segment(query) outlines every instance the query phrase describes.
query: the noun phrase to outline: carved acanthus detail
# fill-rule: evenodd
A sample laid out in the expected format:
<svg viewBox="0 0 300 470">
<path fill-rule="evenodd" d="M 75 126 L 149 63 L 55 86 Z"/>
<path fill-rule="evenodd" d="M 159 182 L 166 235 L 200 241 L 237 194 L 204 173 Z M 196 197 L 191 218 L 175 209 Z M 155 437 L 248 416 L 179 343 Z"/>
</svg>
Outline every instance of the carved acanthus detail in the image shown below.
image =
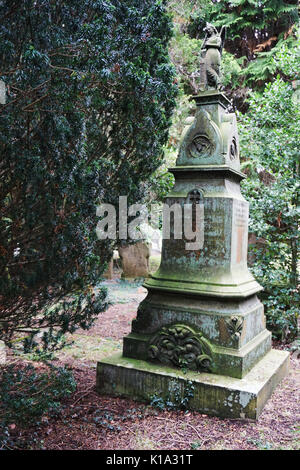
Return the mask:
<svg viewBox="0 0 300 470">
<path fill-rule="evenodd" d="M 243 318 L 235 316 L 231 316 L 230 318 L 226 320 L 226 324 L 229 332 L 232 339 L 238 339 L 240 338 L 243 327 Z"/>
<path fill-rule="evenodd" d="M 163 328 L 151 339 L 148 351 L 149 360 L 157 360 L 163 363 L 200 371 L 209 371 L 212 361 L 212 355 L 211 348 L 207 340 L 203 337 L 201 333 L 198 333 L 188 326 L 184 325 L 175 325 Z"/>
</svg>

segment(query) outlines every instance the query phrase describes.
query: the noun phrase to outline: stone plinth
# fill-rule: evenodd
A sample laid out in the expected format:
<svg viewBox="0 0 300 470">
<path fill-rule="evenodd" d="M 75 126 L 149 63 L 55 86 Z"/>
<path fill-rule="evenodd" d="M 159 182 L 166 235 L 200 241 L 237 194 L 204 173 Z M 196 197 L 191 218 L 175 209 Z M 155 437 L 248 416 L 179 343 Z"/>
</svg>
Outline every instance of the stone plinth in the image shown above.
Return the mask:
<svg viewBox="0 0 300 470">
<path fill-rule="evenodd" d="M 162 361 L 162 356 L 167 354 L 165 364 L 173 364 L 176 359 L 176 344 L 179 348 L 191 342 L 191 353 L 199 355 L 205 354 L 210 363 L 208 368 L 212 373 L 226 375 L 231 377 L 242 378 L 271 348 L 271 333 L 266 330 L 262 304 L 255 295 L 244 301 L 217 301 L 210 298 L 203 298 L 166 293 L 150 292 L 145 300 L 140 304 L 137 319 L 133 321 L 131 333 L 124 338 L 123 353 L 125 357 L 156 361 Z M 171 328 L 187 325 L 191 332 L 191 341 L 186 334 L 184 341 L 177 340 L 172 331 L 168 332 L 167 324 Z M 157 345 L 156 334 L 165 330 L 164 338 L 175 344 L 173 357 L 170 349 L 168 353 L 161 342 Z M 194 333 L 197 337 L 197 332 L 201 332 L 197 345 L 193 350 L 195 343 L 192 339 Z M 183 353 L 181 358 L 183 367 L 185 358 L 189 363 L 188 354 Z M 157 348 L 157 356 L 153 355 L 152 350 L 153 343 Z M 208 343 L 207 347 L 202 347 L 203 340 Z"/>
<path fill-rule="evenodd" d="M 174 392 L 180 390 L 180 396 L 184 399 L 187 382 L 192 383 L 194 388 L 194 394 L 188 403 L 188 408 L 203 413 L 228 418 L 244 418 L 257 419 L 275 387 L 288 372 L 289 360 L 289 354 L 285 351 L 272 350 L 242 379 L 236 379 L 221 375 L 189 371 L 184 373 L 178 369 L 152 364 L 146 361 L 129 359 L 118 354 L 98 363 L 97 372 L 97 389 L 101 394 L 126 397 L 149 402 L 155 397 L 165 399 L 172 400 Z"/>
</svg>

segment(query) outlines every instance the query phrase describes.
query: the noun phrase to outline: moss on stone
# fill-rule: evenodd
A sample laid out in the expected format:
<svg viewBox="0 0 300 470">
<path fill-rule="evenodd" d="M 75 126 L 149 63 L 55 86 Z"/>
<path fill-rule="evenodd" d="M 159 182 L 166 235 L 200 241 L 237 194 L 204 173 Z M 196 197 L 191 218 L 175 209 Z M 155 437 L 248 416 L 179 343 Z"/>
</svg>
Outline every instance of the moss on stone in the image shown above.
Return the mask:
<svg viewBox="0 0 300 470">
<path fill-rule="evenodd" d="M 133 398 L 133 399 L 150 401 L 154 394 L 166 398 L 174 383 L 179 384 L 182 397 L 184 397 L 187 382 L 192 382 L 195 391 L 188 403 L 188 408 L 202 412 L 223 417 L 257 419 L 265 403 L 278 383 L 287 374 L 290 354 L 285 351 L 272 350 L 242 379 L 231 378 L 226 376 L 190 371 L 183 371 L 170 367 L 153 364 L 135 359 L 127 359 L 118 354 L 99 362 L 97 369 L 97 389 L 99 393 Z"/>
</svg>

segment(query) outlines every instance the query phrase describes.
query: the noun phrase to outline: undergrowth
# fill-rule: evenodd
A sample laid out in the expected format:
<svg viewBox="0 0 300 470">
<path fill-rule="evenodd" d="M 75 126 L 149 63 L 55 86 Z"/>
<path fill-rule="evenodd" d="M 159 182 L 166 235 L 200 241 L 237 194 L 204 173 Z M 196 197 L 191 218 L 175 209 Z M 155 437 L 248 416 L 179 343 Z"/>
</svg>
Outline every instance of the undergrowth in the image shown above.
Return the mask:
<svg viewBox="0 0 300 470">
<path fill-rule="evenodd" d="M 61 407 L 61 400 L 75 391 L 76 387 L 76 383 L 71 371 L 64 367 L 56 367 L 51 364 L 47 363 L 47 368 L 42 371 L 38 370 L 32 365 L 21 366 L 17 364 L 11 364 L 5 367 L 0 370 L 0 449 L 10 448 L 10 446 L 14 440 L 12 432 L 16 426 L 24 428 L 34 425 L 39 425 L 44 415 L 51 416 L 59 414 Z"/>
</svg>

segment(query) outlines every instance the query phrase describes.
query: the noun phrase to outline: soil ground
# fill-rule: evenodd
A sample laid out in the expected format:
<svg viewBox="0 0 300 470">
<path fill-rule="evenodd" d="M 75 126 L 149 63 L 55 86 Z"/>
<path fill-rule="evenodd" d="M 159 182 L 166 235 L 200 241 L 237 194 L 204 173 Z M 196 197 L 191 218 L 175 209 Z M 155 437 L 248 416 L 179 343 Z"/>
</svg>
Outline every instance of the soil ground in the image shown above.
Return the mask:
<svg viewBox="0 0 300 470">
<path fill-rule="evenodd" d="M 300 375 L 299 360 L 291 357 L 291 372 L 276 389 L 257 421 L 221 419 L 190 411 L 181 411 L 159 410 L 148 405 L 130 400 L 98 395 L 95 390 L 96 361 L 122 349 L 122 337 L 130 332 L 132 319 L 136 316 L 138 304 L 147 294 L 140 282 L 131 283 L 115 279 L 105 282 L 109 289 L 109 294 L 113 304 L 106 312 L 102 313 L 89 331 L 78 330 L 73 336 L 74 344 L 65 348 L 57 354 L 54 364 L 59 365 L 68 364 L 72 369 L 77 382 L 77 389 L 69 398 L 64 400 L 62 410 L 57 417 L 44 416 L 41 424 L 25 430 L 17 427 L 14 431 L 19 441 L 27 441 L 27 448 L 61 450 L 73 449 L 140 450 L 231 450 L 272 449 L 293 450 L 300 449 L 300 416 L 299 403 Z M 275 347 L 285 348 L 278 343 Z"/>
</svg>

